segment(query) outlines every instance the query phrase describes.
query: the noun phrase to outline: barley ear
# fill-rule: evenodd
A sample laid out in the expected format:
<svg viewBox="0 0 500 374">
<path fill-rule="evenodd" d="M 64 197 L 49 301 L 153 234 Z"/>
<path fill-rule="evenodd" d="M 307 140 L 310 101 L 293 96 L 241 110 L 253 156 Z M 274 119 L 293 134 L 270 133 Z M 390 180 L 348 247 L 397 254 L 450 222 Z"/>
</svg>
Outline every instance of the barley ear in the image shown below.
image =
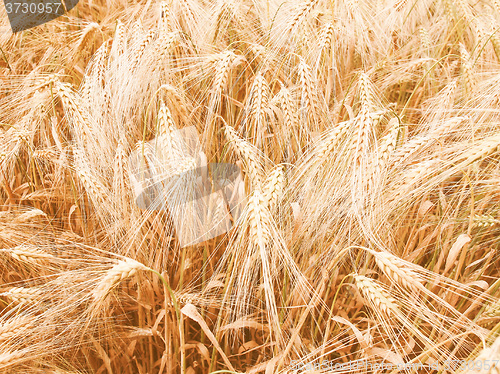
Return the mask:
<svg viewBox="0 0 500 374">
<path fill-rule="evenodd" d="M 285 183 L 284 165 L 278 165 L 270 172 L 264 182 L 263 191 L 263 198 L 266 205 L 270 212 L 273 212 L 283 192 Z"/>
<path fill-rule="evenodd" d="M 381 311 L 386 314 L 389 315 L 393 314 L 397 315 L 400 313 L 397 304 L 396 300 L 390 296 L 387 292 L 372 279 L 366 277 L 361 275 L 355 275 L 354 277 L 355 283 L 358 288 L 366 299 L 370 302 L 371 306 L 376 311 Z"/>
<path fill-rule="evenodd" d="M 121 260 L 114 266 L 109 270 L 101 280 L 93 292 L 94 301 L 98 302 L 104 300 L 111 290 L 119 284 L 123 280 L 131 277 L 136 274 L 138 270 L 150 271 L 151 269 L 140 263 L 132 259 L 128 258 L 125 260 Z"/>
<path fill-rule="evenodd" d="M 227 139 L 230 141 L 231 145 L 235 149 L 242 159 L 249 177 L 252 188 L 257 189 L 261 188 L 263 169 L 260 162 L 259 163 L 258 150 L 253 145 L 240 138 L 234 129 L 227 124 L 224 128 Z"/>
</svg>

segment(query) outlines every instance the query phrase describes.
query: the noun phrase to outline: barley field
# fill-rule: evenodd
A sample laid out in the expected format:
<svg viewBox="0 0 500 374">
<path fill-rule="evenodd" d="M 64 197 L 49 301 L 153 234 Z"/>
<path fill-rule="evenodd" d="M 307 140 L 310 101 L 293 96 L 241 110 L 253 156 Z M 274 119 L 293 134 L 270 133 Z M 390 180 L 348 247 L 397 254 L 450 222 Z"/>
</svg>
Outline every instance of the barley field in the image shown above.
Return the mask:
<svg viewBox="0 0 500 374">
<path fill-rule="evenodd" d="M 0 372 L 25 374 L 288 373 L 372 373 L 499 374 L 500 368 L 500 0 L 173 0 L 167 1 L 83 0 L 59 19 L 13 34 L 3 5 L 0 14 Z"/>
</svg>

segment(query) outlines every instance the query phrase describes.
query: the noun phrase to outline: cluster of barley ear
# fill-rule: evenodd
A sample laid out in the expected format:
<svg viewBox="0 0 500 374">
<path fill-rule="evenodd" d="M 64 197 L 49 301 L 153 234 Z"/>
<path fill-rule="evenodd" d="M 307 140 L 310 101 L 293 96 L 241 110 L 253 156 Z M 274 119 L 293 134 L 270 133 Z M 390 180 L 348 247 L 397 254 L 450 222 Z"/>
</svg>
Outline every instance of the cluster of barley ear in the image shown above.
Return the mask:
<svg viewBox="0 0 500 374">
<path fill-rule="evenodd" d="M 500 331 L 500 4 L 499 0 L 337 1 L 226 0 L 108 1 L 82 2 L 63 16 L 32 29 L 12 34 L 5 11 L 0 10 L 0 327 L 0 373 L 34 373 L 253 373 L 326 372 L 340 363 L 347 372 L 370 372 L 372 365 L 475 363 L 475 367 L 449 367 L 448 373 L 498 374 Z M 232 173 L 219 177 L 216 165 Z"/>
</svg>

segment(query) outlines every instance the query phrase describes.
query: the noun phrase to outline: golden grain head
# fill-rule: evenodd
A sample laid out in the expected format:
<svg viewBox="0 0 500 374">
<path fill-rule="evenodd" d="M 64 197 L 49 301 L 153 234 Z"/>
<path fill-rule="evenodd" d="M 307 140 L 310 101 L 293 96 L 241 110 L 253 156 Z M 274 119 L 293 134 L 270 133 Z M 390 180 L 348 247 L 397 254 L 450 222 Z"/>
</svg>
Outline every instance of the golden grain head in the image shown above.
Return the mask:
<svg viewBox="0 0 500 374">
<path fill-rule="evenodd" d="M 83 2 L 42 24 L 13 33 L 7 24 L 43 16 L 51 5 L 47 2 L 16 11 L 16 3 L 6 2 L 0 46 L 0 373 L 159 373 L 188 374 L 205 373 L 360 372 L 352 363 L 367 363 L 361 371 L 394 372 L 401 365 L 435 365 L 450 374 L 463 374 L 463 367 L 446 368 L 447 362 L 484 362 L 498 355 L 500 244 L 499 240 L 500 76 L 500 0 L 388 1 L 252 0 L 102 1 Z M 475 367 L 476 373 L 498 374 L 496 368 Z M 386 370 L 373 366 L 390 363 L 397 366 Z"/>
</svg>

